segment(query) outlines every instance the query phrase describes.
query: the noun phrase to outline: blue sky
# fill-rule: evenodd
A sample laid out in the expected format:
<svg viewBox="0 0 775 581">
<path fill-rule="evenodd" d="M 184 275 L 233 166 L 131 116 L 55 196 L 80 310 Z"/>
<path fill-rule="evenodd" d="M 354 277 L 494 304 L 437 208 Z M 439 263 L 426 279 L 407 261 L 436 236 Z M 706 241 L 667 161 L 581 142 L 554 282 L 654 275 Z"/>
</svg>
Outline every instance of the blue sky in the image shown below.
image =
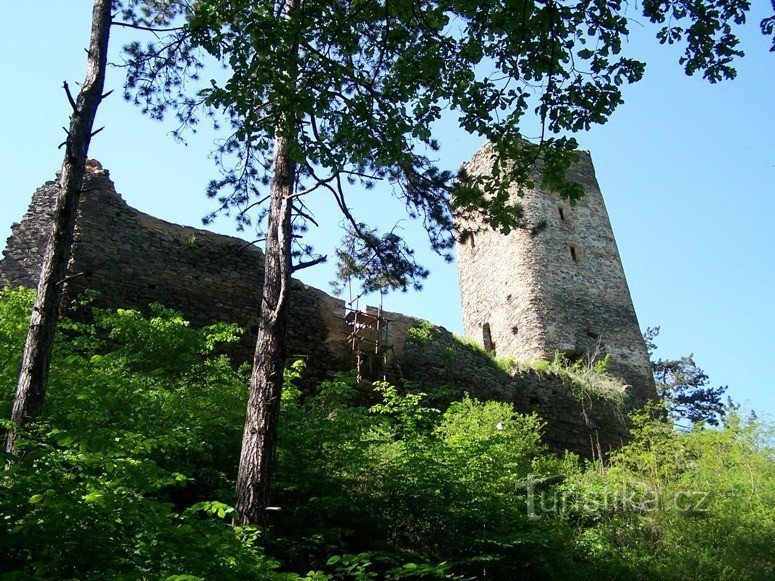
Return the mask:
<svg viewBox="0 0 775 581">
<path fill-rule="evenodd" d="M 577 137 L 583 148 L 591 151 L 612 222 L 641 327 L 662 325 L 659 355 L 670 358 L 692 352 L 715 384 L 729 384 L 732 397 L 760 411 L 775 412 L 770 364 L 775 360 L 775 215 L 775 107 L 775 58 L 757 27 L 769 3 L 757 0 L 750 21 L 741 32 L 746 57 L 738 63 L 738 79 L 713 86 L 699 79 L 684 76 L 675 49 L 657 45 L 651 28 L 635 24 L 626 51 L 647 62 L 645 80 L 625 90 L 625 102 L 607 124 Z M 4 247 L 12 223 L 22 216 L 36 187 L 54 175 L 61 163 L 60 143 L 70 110 L 61 87 L 63 79 L 73 84 L 83 78 L 91 7 L 87 0 L 5 3 L 0 28 L 0 78 L 4 79 L 0 108 L 4 112 L 0 148 L 0 247 Z M 92 143 L 91 156 L 101 161 L 130 205 L 173 222 L 194 225 L 213 207 L 202 192 L 215 171 L 207 156 L 214 136 L 204 131 L 182 147 L 167 134 L 174 126 L 150 121 L 120 99 L 121 70 L 111 69 L 106 84 L 118 90 L 101 107 L 96 125 L 107 127 Z M 388 309 L 426 318 L 458 333 L 462 328 L 455 267 L 432 255 L 418 226 L 404 223 L 406 234 L 431 273 L 422 292 L 390 295 L 384 301 Z M 445 123 L 440 127 L 441 161 L 452 169 L 472 155 L 483 143 Z M 323 230 L 310 233 L 320 250 L 329 253 L 338 238 L 336 213 L 322 200 L 315 203 Z M 368 216 L 393 221 L 402 215 L 397 202 L 371 194 L 355 200 L 354 205 Z M 326 290 L 333 275 L 333 263 L 302 272 L 301 279 Z M 234 234 L 232 223 L 222 218 L 211 229 Z M 119 29 L 113 36 L 113 56 L 128 35 Z"/>
</svg>

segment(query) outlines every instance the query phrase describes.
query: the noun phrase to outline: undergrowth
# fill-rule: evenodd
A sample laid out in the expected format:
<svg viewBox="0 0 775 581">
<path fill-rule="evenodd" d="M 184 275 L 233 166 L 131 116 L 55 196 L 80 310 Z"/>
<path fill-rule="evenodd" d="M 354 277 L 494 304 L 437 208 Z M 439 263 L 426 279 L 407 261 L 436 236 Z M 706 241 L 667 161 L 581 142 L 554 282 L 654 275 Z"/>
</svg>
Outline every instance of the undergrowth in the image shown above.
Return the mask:
<svg viewBox="0 0 775 581">
<path fill-rule="evenodd" d="M 570 380 L 571 392 L 575 397 L 583 403 L 588 401 L 603 400 L 615 409 L 621 411 L 625 407 L 627 395 L 625 385 L 619 380 L 608 373 L 609 355 L 599 359 L 592 357 L 583 358 L 576 361 L 570 361 L 564 354 L 556 353 L 552 361 L 511 361 L 511 373 L 519 373 L 531 370 L 544 374 L 551 374 L 566 377 Z"/>
<path fill-rule="evenodd" d="M 57 338 L 45 407 L 39 420 L 21 435 L 22 457 L 4 470 L 0 479 L 0 574 L 10 578 L 253 579 L 281 580 L 474 578 L 673 579 L 763 579 L 775 577 L 775 462 L 772 430 L 760 421 L 745 421 L 733 413 L 722 428 L 680 432 L 646 412 L 634 417 L 633 440 L 604 464 L 584 464 L 572 455 L 550 454 L 541 440 L 542 422 L 534 415 L 518 415 L 510 404 L 465 397 L 440 411 L 428 405 L 424 393 L 376 382 L 373 406 L 364 407 L 352 374 L 339 374 L 308 395 L 295 386 L 304 366 L 298 362 L 287 370 L 283 392 L 272 504 L 279 507 L 266 530 L 232 525 L 234 488 L 247 392 L 248 368 L 235 366 L 215 348 L 236 339 L 239 330 L 228 324 L 194 330 L 179 314 L 155 305 L 148 316 L 132 311 L 95 311 L 93 324 L 65 322 Z M 9 415 L 33 292 L 0 290 L 0 408 Z"/>
</svg>

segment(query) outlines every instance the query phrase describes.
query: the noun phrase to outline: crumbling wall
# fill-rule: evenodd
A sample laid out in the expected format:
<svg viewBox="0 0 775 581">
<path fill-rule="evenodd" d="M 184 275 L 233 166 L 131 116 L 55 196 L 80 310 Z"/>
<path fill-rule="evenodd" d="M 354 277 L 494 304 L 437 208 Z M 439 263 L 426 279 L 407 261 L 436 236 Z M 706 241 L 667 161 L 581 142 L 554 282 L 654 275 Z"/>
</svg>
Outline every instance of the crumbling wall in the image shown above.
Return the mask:
<svg viewBox="0 0 775 581">
<path fill-rule="evenodd" d="M 146 309 L 151 302 L 158 302 L 182 312 L 193 325 L 200 326 L 220 321 L 236 322 L 246 330 L 237 356 L 247 360 L 252 357 L 263 278 L 263 252 L 243 240 L 195 228 L 173 224 L 145 214 L 129 206 L 117 193 L 107 171 L 92 161 L 87 173 L 80 205 L 71 263 L 66 284 L 66 297 L 73 297 L 87 289 L 99 291 L 95 306 Z M 327 369 L 335 368 L 344 354 L 342 319 L 343 302 L 294 279 L 291 291 L 291 326 L 289 330 L 289 353 L 316 362 L 309 367 L 313 378 L 323 377 Z M 21 223 L 14 224 L 0 267 L 0 285 L 35 287 L 50 224 L 57 184 L 52 180 L 37 190 Z"/>
</svg>

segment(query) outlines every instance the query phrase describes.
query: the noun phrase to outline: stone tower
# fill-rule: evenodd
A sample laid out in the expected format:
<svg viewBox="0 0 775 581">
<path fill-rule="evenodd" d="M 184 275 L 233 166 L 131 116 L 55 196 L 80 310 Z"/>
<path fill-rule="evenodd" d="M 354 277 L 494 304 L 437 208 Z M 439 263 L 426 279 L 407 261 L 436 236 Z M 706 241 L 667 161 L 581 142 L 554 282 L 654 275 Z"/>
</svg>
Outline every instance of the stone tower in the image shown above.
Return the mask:
<svg viewBox="0 0 775 581">
<path fill-rule="evenodd" d="M 579 161 L 570 169 L 569 178 L 583 184 L 586 194 L 575 207 L 562 200 L 558 194 L 539 188 L 528 190 L 520 200 L 528 224 L 544 226 L 535 233 L 524 230 L 515 231 L 506 236 L 485 228 L 477 229 L 475 224 L 459 224 L 460 230 L 469 230 L 473 233 L 456 247 L 465 334 L 499 356 L 510 356 L 520 360 L 552 359 L 557 351 L 574 359 L 595 353 L 610 354 L 609 372 L 627 382 L 635 404 L 656 396 L 647 350 L 640 330 L 607 212 L 589 154 L 582 151 Z M 486 144 L 465 166 L 471 176 L 492 172 L 493 150 Z"/>
</svg>

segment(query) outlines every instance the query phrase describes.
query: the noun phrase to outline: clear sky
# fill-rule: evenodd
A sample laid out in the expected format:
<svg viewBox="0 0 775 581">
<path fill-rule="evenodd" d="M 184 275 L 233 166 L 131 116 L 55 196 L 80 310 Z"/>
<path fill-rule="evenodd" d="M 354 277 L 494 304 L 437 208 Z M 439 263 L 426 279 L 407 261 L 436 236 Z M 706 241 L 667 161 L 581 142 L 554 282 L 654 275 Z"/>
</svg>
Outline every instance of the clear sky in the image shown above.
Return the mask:
<svg viewBox="0 0 775 581">
<path fill-rule="evenodd" d="M 625 102 L 607 124 L 577 137 L 583 148 L 592 152 L 641 326 L 661 325 L 660 356 L 675 357 L 692 352 L 715 384 L 728 384 L 733 398 L 763 412 L 775 412 L 771 363 L 775 362 L 775 106 L 775 57 L 757 27 L 770 2 L 755 0 L 751 19 L 741 32 L 746 56 L 738 65 L 738 79 L 714 86 L 683 75 L 674 49 L 657 45 L 651 28 L 634 23 L 627 52 L 648 62 L 644 81 L 626 89 Z M 4 247 L 12 223 L 21 219 L 34 189 L 54 175 L 63 157 L 57 146 L 63 139 L 70 109 L 61 87 L 63 79 L 73 84 L 83 79 L 91 9 L 89 0 L 44 0 L 37 2 L 4 2 L 0 25 L 2 138 L 0 142 L 0 247 Z M 102 104 L 96 126 L 107 126 L 93 141 L 90 156 L 102 161 L 129 205 L 169 221 L 196 226 L 212 206 L 202 192 L 216 171 L 207 156 L 214 136 L 204 131 L 182 147 L 167 134 L 174 126 L 150 121 L 121 99 L 122 70 L 110 69 L 107 84 L 117 92 Z M 431 274 L 422 292 L 390 295 L 384 300 L 387 309 L 422 317 L 461 333 L 462 324 L 455 268 L 432 255 L 418 227 L 406 223 L 406 232 Z M 442 164 L 453 169 L 473 154 L 483 142 L 443 123 L 439 132 Z M 324 199 L 316 203 L 322 229 L 310 233 L 318 248 L 328 254 L 336 243 L 338 218 Z M 369 217 L 379 216 L 388 227 L 401 215 L 398 203 L 369 193 L 354 204 Z M 325 290 L 333 276 L 333 263 L 301 272 L 302 280 Z M 119 30 L 113 35 L 112 54 L 116 60 L 127 31 Z M 234 234 L 232 223 L 223 218 L 211 228 Z M 536 124 L 526 123 L 528 136 Z"/>
</svg>

